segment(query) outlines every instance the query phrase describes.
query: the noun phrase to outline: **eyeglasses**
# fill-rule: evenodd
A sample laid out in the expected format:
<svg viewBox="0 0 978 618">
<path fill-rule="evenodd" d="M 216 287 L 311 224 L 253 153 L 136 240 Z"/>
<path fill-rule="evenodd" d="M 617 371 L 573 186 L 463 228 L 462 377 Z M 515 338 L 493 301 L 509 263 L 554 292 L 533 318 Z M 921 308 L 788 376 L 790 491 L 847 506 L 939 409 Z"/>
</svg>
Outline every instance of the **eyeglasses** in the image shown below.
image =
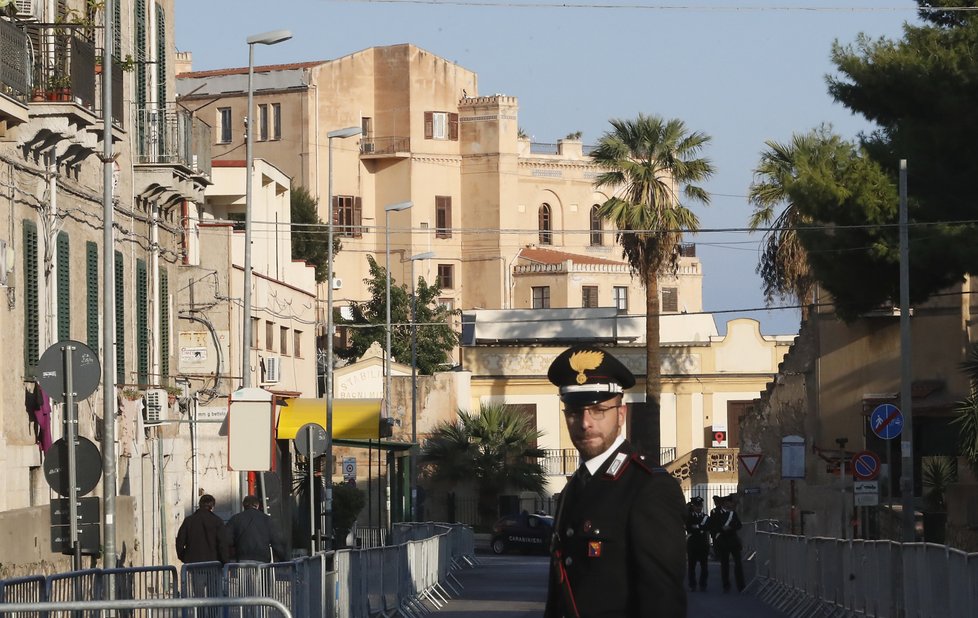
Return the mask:
<svg viewBox="0 0 978 618">
<path fill-rule="evenodd" d="M 590 406 L 570 408 L 564 408 L 563 411 L 565 416 L 568 420 L 575 421 L 582 419 L 586 411 L 595 421 L 601 421 L 609 411 L 619 408 L 619 404 L 605 406 L 607 407 Z"/>
</svg>

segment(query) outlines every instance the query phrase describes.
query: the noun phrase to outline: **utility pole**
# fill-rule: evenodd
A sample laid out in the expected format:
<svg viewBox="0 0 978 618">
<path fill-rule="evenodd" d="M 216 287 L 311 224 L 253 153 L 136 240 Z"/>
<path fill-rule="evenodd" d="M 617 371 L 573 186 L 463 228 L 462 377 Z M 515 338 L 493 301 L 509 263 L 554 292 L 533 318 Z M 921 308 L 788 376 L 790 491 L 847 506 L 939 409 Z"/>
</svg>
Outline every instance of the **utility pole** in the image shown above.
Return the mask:
<svg viewBox="0 0 978 618">
<path fill-rule="evenodd" d="M 904 419 L 901 446 L 901 499 L 903 518 L 903 537 L 905 542 L 915 542 L 914 473 L 912 402 L 911 386 L 912 382 L 912 359 L 909 291 L 909 254 L 907 188 L 907 161 L 901 158 L 899 165 L 899 234 L 900 322 L 901 390 L 901 409 Z"/>
</svg>

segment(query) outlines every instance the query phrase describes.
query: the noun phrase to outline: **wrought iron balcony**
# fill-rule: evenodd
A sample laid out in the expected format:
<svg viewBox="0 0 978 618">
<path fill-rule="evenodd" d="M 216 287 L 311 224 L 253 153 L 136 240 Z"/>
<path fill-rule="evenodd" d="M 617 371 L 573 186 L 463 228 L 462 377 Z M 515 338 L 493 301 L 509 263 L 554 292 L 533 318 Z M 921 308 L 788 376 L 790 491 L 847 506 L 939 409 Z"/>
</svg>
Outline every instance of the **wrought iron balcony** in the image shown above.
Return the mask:
<svg viewBox="0 0 978 618">
<path fill-rule="evenodd" d="M 210 127 L 180 107 L 164 107 L 139 109 L 135 111 L 136 163 L 140 164 L 181 166 L 195 173 L 210 175 L 210 151 L 209 147 Z"/>
<path fill-rule="evenodd" d="M 30 62 L 28 37 L 22 29 L 5 20 L 0 20 L 0 94 L 23 104 L 27 103 L 30 97 Z"/>
<path fill-rule="evenodd" d="M 410 151 L 410 137 L 389 136 L 391 137 L 365 137 L 361 139 L 361 156 L 406 156 Z"/>
<path fill-rule="evenodd" d="M 71 28 L 31 25 L 28 33 L 29 39 L 40 42 L 34 52 L 34 57 L 31 93 L 31 100 L 37 102 L 70 102 L 95 111 L 95 45 Z"/>
</svg>

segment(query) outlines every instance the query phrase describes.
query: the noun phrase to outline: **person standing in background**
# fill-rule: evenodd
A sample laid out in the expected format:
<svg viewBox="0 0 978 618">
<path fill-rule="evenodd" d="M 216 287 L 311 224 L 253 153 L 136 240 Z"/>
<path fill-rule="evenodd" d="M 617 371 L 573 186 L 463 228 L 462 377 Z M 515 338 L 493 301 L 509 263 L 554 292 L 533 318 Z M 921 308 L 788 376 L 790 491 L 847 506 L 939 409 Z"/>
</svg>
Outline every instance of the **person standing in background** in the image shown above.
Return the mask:
<svg viewBox="0 0 978 618">
<path fill-rule="evenodd" d="M 181 562 L 186 563 L 217 561 L 224 563 L 228 562 L 230 558 L 224 521 L 212 512 L 217 502 L 212 495 L 204 494 L 199 499 L 197 511 L 182 522 L 176 538 L 176 553 Z"/>
<path fill-rule="evenodd" d="M 734 574 L 738 591 L 742 591 L 745 586 L 741 555 L 742 547 L 738 532 L 742 527 L 742 523 L 734 509 L 734 502 L 732 494 L 720 499 L 720 507 L 710 518 L 709 527 L 715 534 L 715 547 L 720 561 L 722 583 L 724 592 L 729 592 L 731 587 L 729 572 L 729 563 L 732 558 L 734 565 Z"/>
<path fill-rule="evenodd" d="M 703 497 L 696 496 L 691 500 L 686 521 L 687 546 L 688 583 L 690 592 L 697 590 L 696 565 L 700 565 L 700 572 L 698 583 L 700 592 L 706 590 L 708 575 L 708 561 L 710 545 L 710 537 L 708 524 L 709 518 L 707 514 L 703 512 Z"/>
<path fill-rule="evenodd" d="M 274 554 L 274 561 L 284 561 L 286 557 L 285 545 L 271 517 L 259 510 L 260 501 L 255 495 L 248 495 L 242 501 L 243 510 L 229 519 L 228 525 L 232 546 L 232 551 L 236 561 L 255 561 L 265 563 L 269 562 Z"/>
</svg>

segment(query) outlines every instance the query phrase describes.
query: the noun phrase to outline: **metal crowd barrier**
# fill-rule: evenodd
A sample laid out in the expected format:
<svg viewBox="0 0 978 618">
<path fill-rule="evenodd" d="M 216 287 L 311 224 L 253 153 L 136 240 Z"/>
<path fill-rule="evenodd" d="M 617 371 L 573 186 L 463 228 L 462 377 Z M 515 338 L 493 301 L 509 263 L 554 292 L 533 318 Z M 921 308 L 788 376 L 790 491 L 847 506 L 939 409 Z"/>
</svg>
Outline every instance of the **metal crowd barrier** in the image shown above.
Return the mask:
<svg viewBox="0 0 978 618">
<path fill-rule="evenodd" d="M 470 527 L 456 524 L 418 524 L 398 527 L 399 544 L 367 549 L 347 549 L 281 563 L 185 563 L 179 573 L 171 566 L 79 571 L 48 576 L 36 576 L 0 581 L 0 614 L 30 605 L 30 610 L 18 609 L 22 616 L 98 616 L 101 609 L 127 609 L 125 616 L 203 618 L 270 618 L 284 609 L 289 616 L 325 616 L 341 618 L 362 618 L 373 616 L 415 618 L 443 606 L 451 594 L 458 594 L 462 587 L 452 571 L 474 563 L 474 535 Z"/>
<path fill-rule="evenodd" d="M 756 577 L 747 587 L 763 600 L 788 615 L 801 618 L 825 615 L 840 616 L 872 616 L 878 618 L 971 618 L 978 615 L 978 554 L 929 543 L 901 543 L 885 540 L 846 540 L 816 537 L 806 537 L 753 530 L 745 527 L 744 541 L 749 550 L 748 557 L 756 562 Z"/>
</svg>

